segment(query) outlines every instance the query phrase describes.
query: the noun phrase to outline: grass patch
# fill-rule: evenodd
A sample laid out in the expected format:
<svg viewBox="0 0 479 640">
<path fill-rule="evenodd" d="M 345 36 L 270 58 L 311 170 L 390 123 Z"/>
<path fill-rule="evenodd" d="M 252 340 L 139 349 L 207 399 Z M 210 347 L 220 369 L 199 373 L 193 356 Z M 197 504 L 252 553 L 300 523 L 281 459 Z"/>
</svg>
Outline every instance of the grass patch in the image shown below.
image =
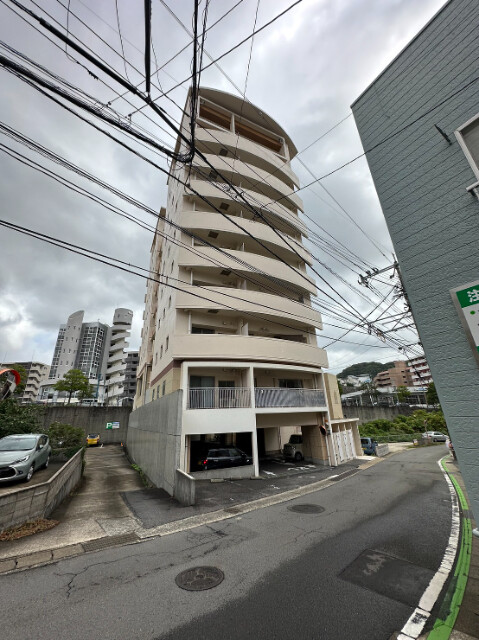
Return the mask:
<svg viewBox="0 0 479 640">
<path fill-rule="evenodd" d="M 148 488 L 152 486 L 148 478 L 139 465 L 132 463 L 131 465 L 134 470 L 137 471 L 144 486 Z"/>
<path fill-rule="evenodd" d="M 60 523 L 55 520 L 50 520 L 41 518 L 34 521 L 25 523 L 21 525 L 7 529 L 0 534 L 0 541 L 11 541 L 15 540 L 51 529 Z"/>
</svg>

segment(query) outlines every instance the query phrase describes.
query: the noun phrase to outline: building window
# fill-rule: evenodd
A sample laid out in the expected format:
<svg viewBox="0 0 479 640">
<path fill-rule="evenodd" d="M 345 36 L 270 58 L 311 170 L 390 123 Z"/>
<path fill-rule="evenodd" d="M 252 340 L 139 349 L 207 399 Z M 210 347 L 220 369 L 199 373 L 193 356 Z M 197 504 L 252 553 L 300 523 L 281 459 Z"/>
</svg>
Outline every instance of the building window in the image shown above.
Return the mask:
<svg viewBox="0 0 479 640">
<path fill-rule="evenodd" d="M 155 365 L 157 364 L 158 360 L 158 354 L 156 351 L 155 356 Z"/>
<path fill-rule="evenodd" d="M 161 346 L 160 351 L 160 360 L 163 356 L 163 346 Z"/>
<path fill-rule="evenodd" d="M 162 393 L 163 397 L 165 395 L 166 385 L 166 381 L 163 381 L 162 386 Z"/>
<path fill-rule="evenodd" d="M 169 345 L 169 336 L 166 337 L 165 348 L 165 353 L 168 349 Z"/>
<path fill-rule="evenodd" d="M 171 308 L 171 297 L 170 295 L 168 302 L 168 308 Z"/>
<path fill-rule="evenodd" d="M 456 131 L 456 136 L 463 151 L 477 178 L 479 179 L 479 113 L 475 117 L 468 121 Z"/>
</svg>

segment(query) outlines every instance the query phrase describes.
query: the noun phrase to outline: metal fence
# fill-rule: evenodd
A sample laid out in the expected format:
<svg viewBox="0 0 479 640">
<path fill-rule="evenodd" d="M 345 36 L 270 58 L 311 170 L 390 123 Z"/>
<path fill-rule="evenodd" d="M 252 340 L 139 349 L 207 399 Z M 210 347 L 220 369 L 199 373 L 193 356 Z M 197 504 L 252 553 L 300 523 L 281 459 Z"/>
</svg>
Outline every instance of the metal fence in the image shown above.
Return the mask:
<svg viewBox="0 0 479 640">
<path fill-rule="evenodd" d="M 255 388 L 255 403 L 257 408 L 280 407 L 322 407 L 326 406 L 325 394 L 323 390 L 317 389 L 287 388 L 279 388 Z"/>
<path fill-rule="evenodd" d="M 188 409 L 211 409 L 234 408 L 247 408 L 251 407 L 251 392 L 250 388 L 226 388 L 212 387 L 210 388 L 190 388 L 188 398 Z"/>
</svg>

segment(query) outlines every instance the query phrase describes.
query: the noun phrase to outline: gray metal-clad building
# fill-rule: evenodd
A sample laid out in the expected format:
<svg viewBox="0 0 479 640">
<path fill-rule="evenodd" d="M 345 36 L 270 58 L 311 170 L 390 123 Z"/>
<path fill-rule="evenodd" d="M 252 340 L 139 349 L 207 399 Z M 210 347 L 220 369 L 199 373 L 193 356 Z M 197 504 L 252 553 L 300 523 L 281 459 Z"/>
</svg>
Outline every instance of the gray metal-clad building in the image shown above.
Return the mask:
<svg viewBox="0 0 479 640">
<path fill-rule="evenodd" d="M 371 172 L 395 249 L 414 316 L 472 503 L 475 519 L 479 521 L 479 363 L 478 356 L 479 332 L 475 304 L 479 302 L 479 182 L 479 14 L 476 0 L 450 0 L 356 101 L 352 107 Z M 455 292 L 458 288 L 464 292 L 458 297 Z"/>
</svg>

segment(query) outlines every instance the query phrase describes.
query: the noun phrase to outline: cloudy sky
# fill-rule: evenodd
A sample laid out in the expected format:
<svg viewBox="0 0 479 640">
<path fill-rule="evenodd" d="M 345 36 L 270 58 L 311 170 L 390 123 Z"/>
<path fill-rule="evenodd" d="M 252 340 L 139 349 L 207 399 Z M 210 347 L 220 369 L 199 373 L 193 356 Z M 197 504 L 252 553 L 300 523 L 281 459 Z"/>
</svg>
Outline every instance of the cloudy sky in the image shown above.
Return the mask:
<svg viewBox="0 0 479 640">
<path fill-rule="evenodd" d="M 441 0 L 304 0 L 254 38 L 246 97 L 278 121 L 301 150 L 350 114 L 350 104 L 442 6 Z M 0 245 L 3 265 L 0 283 L 0 362 L 36 359 L 50 364 L 58 328 L 74 310 L 85 309 L 85 320 L 111 322 L 114 307 L 129 307 L 135 312 L 130 347 L 139 348 L 145 281 L 0 226 Z M 147 268 L 152 234 L 11 157 L 18 152 L 151 224 L 152 218 L 93 184 L 59 167 L 5 135 L 0 135 L 0 163 L 1 219 Z M 73 116 L 1 67 L 0 121 L 157 211 L 166 201 L 166 175 Z M 308 215 L 370 266 L 380 268 L 392 262 L 392 247 L 364 158 L 302 193 Z M 114 0 L 43 0 L 39 3 L 24 0 L 24 4 L 63 31 L 68 27 L 69 33 L 136 85 L 142 82 L 144 29 L 142 1 L 118 0 L 118 17 Z M 98 105 L 110 105 L 125 117 L 142 104 L 134 97 L 119 98 L 122 88 L 96 70 L 97 79 L 75 61 L 81 58 L 68 50 L 44 29 L 6 0 L 0 4 L 0 54 L 20 62 L 18 51 L 89 94 Z M 236 7 L 207 33 L 205 49 L 215 59 L 252 32 L 257 7 L 257 29 L 292 4 L 292 0 L 210 0 L 208 26 L 212 24 L 237 3 Z M 314 176 L 320 176 L 363 152 L 352 116 L 299 156 Z M 352 332 L 327 348 L 332 372 L 355 362 L 397 359 L 399 354 L 368 334 Z M 161 0 L 153 0 L 153 47 L 160 67 L 191 41 L 187 33 Z M 152 81 L 166 91 L 190 75 L 191 53 L 190 46 L 166 65 Z M 220 61 L 221 70 L 243 91 L 251 46 L 249 41 Z M 316 266 L 333 287 L 364 315 L 370 312 L 380 299 L 373 296 L 367 301 L 323 267 Z M 159 129 L 160 119 L 147 109 L 132 116 L 132 121 L 170 147 L 174 141 L 169 131 Z M 188 81 L 157 102 L 174 118 L 179 119 L 188 86 Z M 351 269 L 314 247 L 318 259 L 352 285 L 357 285 L 358 269 Z M 202 74 L 202 85 L 238 93 L 229 80 L 214 65 Z M 166 2 L 186 28 L 191 30 L 193 1 Z M 326 316 L 323 334 L 337 338 L 344 333 Z M 294 167 L 304 185 L 313 179 L 307 169 L 295 160 Z M 133 143 L 134 147 L 167 169 L 166 159 Z M 332 340 L 324 338 L 318 343 L 325 346 Z M 310 220 L 307 225 L 322 235 Z M 122 49 L 128 64 L 118 55 Z M 334 196 L 333 202 L 321 184 Z M 404 333 L 405 342 L 414 336 Z"/>
</svg>

